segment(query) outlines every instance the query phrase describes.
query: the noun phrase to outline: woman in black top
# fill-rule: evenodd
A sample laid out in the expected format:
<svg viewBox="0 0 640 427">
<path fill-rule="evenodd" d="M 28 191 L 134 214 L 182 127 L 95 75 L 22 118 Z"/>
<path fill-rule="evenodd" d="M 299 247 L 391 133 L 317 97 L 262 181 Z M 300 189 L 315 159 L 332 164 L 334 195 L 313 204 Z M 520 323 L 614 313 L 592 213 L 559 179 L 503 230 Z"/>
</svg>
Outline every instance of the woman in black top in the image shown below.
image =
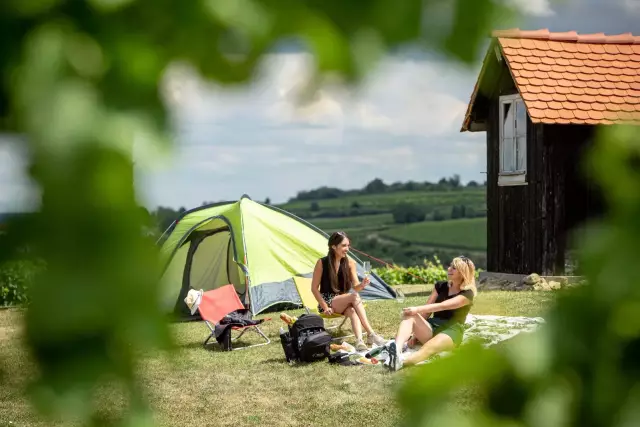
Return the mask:
<svg viewBox="0 0 640 427">
<path fill-rule="evenodd" d="M 426 305 L 414 307 L 403 308 L 403 319 L 400 325 L 395 341 L 389 345 L 389 369 L 398 370 L 404 365 L 412 365 L 425 360 L 431 356 L 438 353 L 451 350 L 460 345 L 463 337 L 465 320 L 477 291 L 475 284 L 475 267 L 472 261 L 468 258 L 462 256 L 453 259 L 448 269 L 448 281 L 438 282 L 428 300 Z M 404 345 L 412 334 L 424 345 L 416 352 L 408 356 L 403 361 L 401 354 Z"/>
<path fill-rule="evenodd" d="M 335 313 L 342 314 L 350 319 L 353 331 L 356 337 L 355 347 L 357 351 L 364 351 L 368 349 L 362 338 L 362 326 L 368 334 L 367 343 L 370 346 L 374 344 L 383 345 L 386 341 L 374 332 L 369 323 L 358 292 L 365 288 L 369 282 L 369 278 L 364 278 L 363 282 L 359 283 L 355 261 L 347 256 L 350 246 L 350 241 L 345 232 L 335 232 L 330 237 L 328 243 L 329 248 L 328 255 L 318 260 L 314 269 L 312 281 L 312 291 L 318 303 L 318 312 L 329 315 Z M 351 292 L 352 288 L 356 292 Z"/>
</svg>

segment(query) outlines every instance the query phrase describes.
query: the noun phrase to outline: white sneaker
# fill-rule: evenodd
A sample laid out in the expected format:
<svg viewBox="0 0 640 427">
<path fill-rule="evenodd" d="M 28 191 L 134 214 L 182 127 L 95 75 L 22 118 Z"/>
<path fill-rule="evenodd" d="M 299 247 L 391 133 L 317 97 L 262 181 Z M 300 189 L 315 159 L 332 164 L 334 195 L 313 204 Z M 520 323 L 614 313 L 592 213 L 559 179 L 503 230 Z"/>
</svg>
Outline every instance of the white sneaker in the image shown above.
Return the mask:
<svg viewBox="0 0 640 427">
<path fill-rule="evenodd" d="M 403 365 L 399 349 L 394 340 L 389 346 L 389 369 L 393 371 L 397 371 L 401 369 Z"/>
<path fill-rule="evenodd" d="M 355 350 L 358 352 L 367 351 L 368 349 L 368 348 L 363 341 L 364 340 L 356 340 L 355 346 Z"/>
<path fill-rule="evenodd" d="M 386 341 L 383 337 L 375 333 L 371 334 L 367 334 L 367 345 L 371 346 L 374 344 L 378 346 L 382 346 L 385 345 Z"/>
</svg>

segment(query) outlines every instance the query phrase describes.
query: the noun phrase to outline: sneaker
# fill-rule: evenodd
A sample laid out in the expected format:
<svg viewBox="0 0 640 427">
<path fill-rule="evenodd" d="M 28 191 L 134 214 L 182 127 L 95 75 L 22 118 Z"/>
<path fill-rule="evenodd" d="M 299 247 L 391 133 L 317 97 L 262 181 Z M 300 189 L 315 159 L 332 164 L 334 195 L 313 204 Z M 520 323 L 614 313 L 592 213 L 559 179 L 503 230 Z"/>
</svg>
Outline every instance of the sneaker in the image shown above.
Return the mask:
<svg viewBox="0 0 640 427">
<path fill-rule="evenodd" d="M 394 340 L 389 346 L 389 369 L 393 371 L 399 371 L 402 367 L 402 362 L 399 350 Z"/>
<path fill-rule="evenodd" d="M 375 333 L 371 334 L 367 334 L 367 345 L 371 346 L 374 344 L 378 346 L 383 346 L 386 342 L 384 338 L 379 335 Z"/>
<path fill-rule="evenodd" d="M 368 349 L 368 348 L 363 341 L 363 340 L 359 339 L 361 340 L 357 340 L 355 344 L 355 350 L 358 352 L 367 351 Z"/>
</svg>

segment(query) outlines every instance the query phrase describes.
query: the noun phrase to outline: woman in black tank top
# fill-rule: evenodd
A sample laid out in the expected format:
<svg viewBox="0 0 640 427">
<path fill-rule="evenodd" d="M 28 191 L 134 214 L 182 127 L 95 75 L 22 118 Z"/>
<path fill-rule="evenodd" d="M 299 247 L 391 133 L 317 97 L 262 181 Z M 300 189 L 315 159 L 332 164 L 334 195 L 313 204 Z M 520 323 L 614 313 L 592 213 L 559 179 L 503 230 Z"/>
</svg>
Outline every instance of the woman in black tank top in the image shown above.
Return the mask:
<svg viewBox="0 0 640 427">
<path fill-rule="evenodd" d="M 368 321 L 365 310 L 358 293 L 368 285 L 369 279 L 365 278 L 361 284 L 358 279 L 355 261 L 348 257 L 350 242 L 345 232 L 336 232 L 330 236 L 328 244 L 329 248 L 328 255 L 318 260 L 314 269 L 312 283 L 312 291 L 318 303 L 318 310 L 321 314 L 330 315 L 334 313 L 342 314 L 350 319 L 356 342 L 355 346 L 357 351 L 364 351 L 368 349 L 362 338 L 362 327 L 367 331 L 367 345 L 383 345 L 386 341 L 375 333 Z"/>
<path fill-rule="evenodd" d="M 398 370 L 404 365 L 412 365 L 423 361 L 440 352 L 452 350 L 462 342 L 466 317 L 477 292 L 475 284 L 475 266 L 469 258 L 461 256 L 453 259 L 447 271 L 448 280 L 436 283 L 433 291 L 426 304 L 421 306 L 403 308 L 403 317 L 394 342 L 389 345 L 389 369 Z M 405 344 L 412 335 L 424 345 L 417 351 L 403 359 L 401 354 Z"/>
</svg>

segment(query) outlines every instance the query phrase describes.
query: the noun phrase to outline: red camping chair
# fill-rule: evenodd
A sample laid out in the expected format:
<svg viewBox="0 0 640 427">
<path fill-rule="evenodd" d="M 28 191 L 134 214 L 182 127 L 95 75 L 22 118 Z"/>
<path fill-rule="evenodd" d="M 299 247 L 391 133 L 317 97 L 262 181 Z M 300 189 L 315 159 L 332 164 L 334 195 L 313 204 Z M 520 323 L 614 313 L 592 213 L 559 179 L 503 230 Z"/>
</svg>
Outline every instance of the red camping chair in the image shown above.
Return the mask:
<svg viewBox="0 0 640 427">
<path fill-rule="evenodd" d="M 229 284 L 210 291 L 204 292 L 198 310 L 201 316 L 210 330 L 210 334 L 202 345 L 205 346 L 213 337 L 215 340 L 215 326 L 228 314 L 245 308 L 238 296 L 233 285 Z M 263 333 L 257 325 L 250 325 L 248 326 L 231 326 L 232 330 L 236 330 L 241 331 L 237 337 L 230 340 L 236 341 L 246 332 L 252 330 L 262 337 L 267 342 L 236 348 L 231 347 L 231 350 L 237 350 L 270 344 L 270 339 Z"/>
</svg>

